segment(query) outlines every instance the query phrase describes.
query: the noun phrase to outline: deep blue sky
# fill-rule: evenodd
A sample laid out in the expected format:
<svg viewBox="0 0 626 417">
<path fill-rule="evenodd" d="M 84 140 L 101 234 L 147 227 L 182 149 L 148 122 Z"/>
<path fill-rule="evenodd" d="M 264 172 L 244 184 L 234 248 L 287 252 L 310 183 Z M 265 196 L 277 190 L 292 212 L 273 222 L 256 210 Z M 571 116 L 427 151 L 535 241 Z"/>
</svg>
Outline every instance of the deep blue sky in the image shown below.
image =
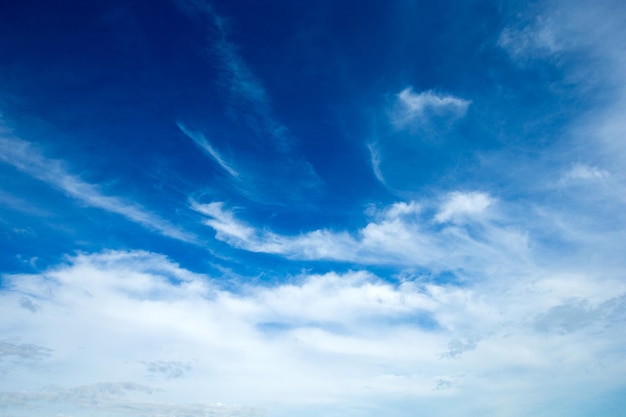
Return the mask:
<svg viewBox="0 0 626 417">
<path fill-rule="evenodd" d="M 0 376 L 0 407 L 11 415 L 206 415 L 413 416 L 419 409 L 430 415 L 624 416 L 623 350 L 626 313 L 626 271 L 625 126 L 626 7 L 618 1 L 317 1 L 27 1 L 0 3 Z"/>
</svg>

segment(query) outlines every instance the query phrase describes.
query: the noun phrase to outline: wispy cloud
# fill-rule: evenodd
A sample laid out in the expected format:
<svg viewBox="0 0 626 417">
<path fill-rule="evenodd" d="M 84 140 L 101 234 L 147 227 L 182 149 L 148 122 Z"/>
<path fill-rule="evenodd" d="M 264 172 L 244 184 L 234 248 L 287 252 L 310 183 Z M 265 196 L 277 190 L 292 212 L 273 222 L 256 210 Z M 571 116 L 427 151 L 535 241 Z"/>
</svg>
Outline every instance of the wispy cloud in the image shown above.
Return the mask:
<svg viewBox="0 0 626 417">
<path fill-rule="evenodd" d="M 562 75 L 562 79 L 557 81 L 570 98 L 576 96 L 579 115 L 576 119 L 571 119 L 562 136 L 562 143 L 555 152 L 561 163 L 565 158 L 571 168 L 564 172 L 558 172 L 560 185 L 589 185 L 603 183 L 603 189 L 594 190 L 595 195 L 603 192 L 606 201 L 603 206 L 610 205 L 612 211 L 621 212 L 621 208 L 613 205 L 623 204 L 625 170 L 623 162 L 626 154 L 623 138 L 626 132 L 623 115 L 626 110 L 626 84 L 621 76 L 626 70 L 626 30 L 623 23 L 624 4 L 619 2 L 594 2 L 586 0 L 577 0 L 569 2 L 557 1 L 540 2 L 531 11 L 523 10 L 514 17 L 500 35 L 499 45 L 510 55 L 513 64 L 520 65 L 529 70 L 534 70 L 533 65 L 554 65 Z"/>
<path fill-rule="evenodd" d="M 581 182 L 605 179 L 611 176 L 608 171 L 600 169 L 599 168 L 577 163 L 572 166 L 570 170 L 565 173 L 562 178 L 562 182 L 564 183 Z"/>
<path fill-rule="evenodd" d="M 137 224 L 168 237 L 188 242 L 197 242 L 196 237 L 149 212 L 140 206 L 118 197 L 106 195 L 97 185 L 89 183 L 71 174 L 62 161 L 46 158 L 37 147 L 30 143 L 16 137 L 4 126 L 0 126 L 0 161 L 11 165 L 30 176 L 48 184 L 86 205 L 118 214 Z"/>
<path fill-rule="evenodd" d="M 375 140 L 368 143 L 371 164 L 374 174 L 380 183 L 395 194 L 413 191 L 417 184 L 423 183 L 415 176 L 430 170 L 445 169 L 450 157 L 449 152 L 443 150 L 443 145 L 455 142 L 458 137 L 458 123 L 466 114 L 472 101 L 452 95 L 432 90 L 417 92 L 410 86 L 393 96 L 392 102 L 386 105 L 384 122 L 379 126 L 374 134 Z M 438 161 L 435 168 L 433 161 Z"/>
<path fill-rule="evenodd" d="M 270 97 L 262 83 L 254 73 L 239 52 L 238 46 L 230 40 L 230 36 L 227 19 L 219 15 L 209 3 L 190 0 L 180 0 L 179 3 L 193 14 L 200 14 L 209 18 L 210 23 L 215 29 L 215 37 L 212 44 L 212 49 L 222 70 L 222 76 L 221 83 L 228 93 L 232 105 L 242 114 L 248 116 L 243 118 L 261 133 L 270 137 L 274 140 L 273 145 L 283 152 L 291 147 L 292 138 L 288 128 L 274 117 Z"/>
<path fill-rule="evenodd" d="M 239 178 L 239 173 L 230 165 L 232 164 L 226 162 L 220 154 L 202 134 L 200 133 L 193 132 L 188 129 L 181 123 L 177 123 L 178 128 L 198 146 L 202 150 L 210 156 L 227 172 L 233 177 L 237 179 Z"/>
<path fill-rule="evenodd" d="M 539 16 L 534 22 L 529 23 L 525 26 L 515 27 L 510 26 L 503 29 L 496 44 L 509 53 L 511 57 L 521 63 L 531 57 L 549 56 L 557 53 L 564 48 L 563 40 L 558 39 L 552 28 L 551 22 Z"/>
<path fill-rule="evenodd" d="M 209 28 L 209 43 L 208 48 L 212 59 L 211 64 L 217 66 L 220 71 L 217 81 L 218 86 L 226 95 L 228 102 L 228 115 L 237 122 L 234 128 L 245 132 L 233 138 L 232 149 L 236 150 L 238 163 L 234 165 L 228 161 L 219 153 L 218 148 L 196 132 L 191 132 L 179 124 L 194 141 L 239 182 L 233 186 L 248 198 L 264 203 L 283 204 L 287 201 L 291 204 L 301 203 L 314 194 L 322 182 L 315 169 L 298 149 L 298 140 L 286 124 L 274 110 L 270 93 L 246 60 L 237 44 L 231 40 L 230 20 L 219 15 L 210 3 L 190 0 L 178 0 L 179 5 L 194 19 L 200 18 Z M 263 148 L 263 161 L 258 160 L 259 148 Z M 207 47 L 202 47 L 202 52 L 205 56 Z"/>
<path fill-rule="evenodd" d="M 385 185 L 385 180 L 380 167 L 381 161 L 381 156 L 379 151 L 374 143 L 369 143 L 368 148 L 370 155 L 371 165 L 375 176 L 381 184 Z"/>
<path fill-rule="evenodd" d="M 390 117 L 394 126 L 398 128 L 403 128 L 415 124 L 428 124 L 430 119 L 444 117 L 453 120 L 464 116 L 471 102 L 451 95 L 438 93 L 431 90 L 415 93 L 410 86 L 399 93 Z"/>
<path fill-rule="evenodd" d="M 203 221 L 216 231 L 216 237 L 235 247 L 250 251 L 282 255 L 293 259 L 331 260 L 369 264 L 384 264 L 427 267 L 441 269 L 471 268 L 471 264 L 476 262 L 483 266 L 496 258 L 512 267 L 520 259 L 527 257 L 528 253 L 526 232 L 507 225 L 500 225 L 500 219 L 488 210 L 496 201 L 487 194 L 478 192 L 456 192 L 448 195 L 441 202 L 425 201 L 426 211 L 416 202 L 399 202 L 380 210 L 366 226 L 354 232 L 320 229 L 293 236 L 280 235 L 264 228 L 255 228 L 237 219 L 232 211 L 225 208 L 223 203 L 193 204 L 193 209 L 208 217 Z M 440 223 L 450 223 L 441 228 L 436 225 Z"/>
</svg>

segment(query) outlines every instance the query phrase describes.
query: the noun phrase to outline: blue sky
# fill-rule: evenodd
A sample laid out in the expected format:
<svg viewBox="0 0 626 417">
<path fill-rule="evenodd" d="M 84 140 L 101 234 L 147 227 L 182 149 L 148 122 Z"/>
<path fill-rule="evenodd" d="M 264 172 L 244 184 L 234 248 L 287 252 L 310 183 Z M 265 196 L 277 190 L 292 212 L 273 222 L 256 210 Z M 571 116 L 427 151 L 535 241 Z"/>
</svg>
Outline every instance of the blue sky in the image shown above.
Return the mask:
<svg viewBox="0 0 626 417">
<path fill-rule="evenodd" d="M 0 408 L 5 416 L 191 416 L 469 416 L 626 416 L 626 141 L 626 6 L 621 1 L 375 1 L 345 2 L 152 0 L 92 2 L 27 0 L 0 4 Z"/>
</svg>

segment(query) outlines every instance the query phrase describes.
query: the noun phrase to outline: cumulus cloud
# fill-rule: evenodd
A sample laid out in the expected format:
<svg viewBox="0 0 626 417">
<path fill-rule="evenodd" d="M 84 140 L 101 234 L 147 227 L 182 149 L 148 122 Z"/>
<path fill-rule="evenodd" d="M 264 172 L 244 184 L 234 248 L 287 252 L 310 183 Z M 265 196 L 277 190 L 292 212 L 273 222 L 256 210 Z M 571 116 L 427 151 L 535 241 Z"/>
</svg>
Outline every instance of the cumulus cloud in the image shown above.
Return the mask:
<svg viewBox="0 0 626 417">
<path fill-rule="evenodd" d="M 479 192 L 461 193 L 463 192 L 455 192 L 448 195 L 440 210 L 435 216 L 435 220 L 439 222 L 445 222 L 449 221 L 456 222 L 460 222 L 468 219 L 472 219 L 480 218 L 493 203 L 493 199 L 488 194 Z"/>
<path fill-rule="evenodd" d="M 40 404 L 55 403 L 64 412 L 70 406 L 115 415 L 257 415 L 263 407 L 278 417 L 292 415 L 291 405 L 305 405 L 313 416 L 330 407 L 367 404 L 373 407 L 364 415 L 379 415 L 377 407 L 406 398 L 456 417 L 485 406 L 477 392 L 496 389 L 505 403 L 489 405 L 490 409 L 525 414 L 549 399 L 572 398 L 572 394 L 589 390 L 590 383 L 599 392 L 621 380 L 626 364 L 617 347 L 623 344 L 626 286 L 618 281 L 604 281 L 588 275 L 566 276 L 562 270 L 526 270 L 522 280 L 493 279 L 460 285 L 419 279 L 383 279 L 365 270 L 289 277 L 279 284 L 246 283 L 225 285 L 221 280 L 187 271 L 161 255 L 145 252 L 104 252 L 70 257 L 65 263 L 38 274 L 4 276 L 6 288 L 0 294 L 0 329 L 7 337 L 41 341 L 54 350 L 54 355 L 38 356 L 45 366 L 2 381 L 0 398 L 8 410 L 23 410 L 28 403 L 36 413 Z M 33 315 L 13 302 L 27 292 L 42 304 L 41 314 Z M 407 203 L 382 212 L 380 216 L 413 216 L 421 210 Z M 599 326 L 577 325 L 583 312 L 602 311 L 592 317 Z M 10 353 L 29 351 L 27 343 L 3 342 Z M 535 384 L 538 378 L 553 387 L 549 394 Z M 611 367 L 590 367 L 601 358 Z M 58 386 L 42 389 L 54 375 Z M 577 296 L 581 302 L 567 304 Z"/>
</svg>

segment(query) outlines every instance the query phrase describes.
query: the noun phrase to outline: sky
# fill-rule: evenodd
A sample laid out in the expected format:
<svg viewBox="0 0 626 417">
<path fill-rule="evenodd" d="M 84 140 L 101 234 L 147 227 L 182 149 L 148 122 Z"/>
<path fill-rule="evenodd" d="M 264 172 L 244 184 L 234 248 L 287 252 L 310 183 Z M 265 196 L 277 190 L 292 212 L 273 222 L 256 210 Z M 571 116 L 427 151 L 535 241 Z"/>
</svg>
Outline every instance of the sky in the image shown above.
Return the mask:
<svg viewBox="0 0 626 417">
<path fill-rule="evenodd" d="M 9 417 L 291 417 L 456 416 L 539 417 L 626 417 L 626 7 L 622 0 L 453 1 L 123 0 L 1 1 L 0 6 L 0 414 Z"/>
</svg>

